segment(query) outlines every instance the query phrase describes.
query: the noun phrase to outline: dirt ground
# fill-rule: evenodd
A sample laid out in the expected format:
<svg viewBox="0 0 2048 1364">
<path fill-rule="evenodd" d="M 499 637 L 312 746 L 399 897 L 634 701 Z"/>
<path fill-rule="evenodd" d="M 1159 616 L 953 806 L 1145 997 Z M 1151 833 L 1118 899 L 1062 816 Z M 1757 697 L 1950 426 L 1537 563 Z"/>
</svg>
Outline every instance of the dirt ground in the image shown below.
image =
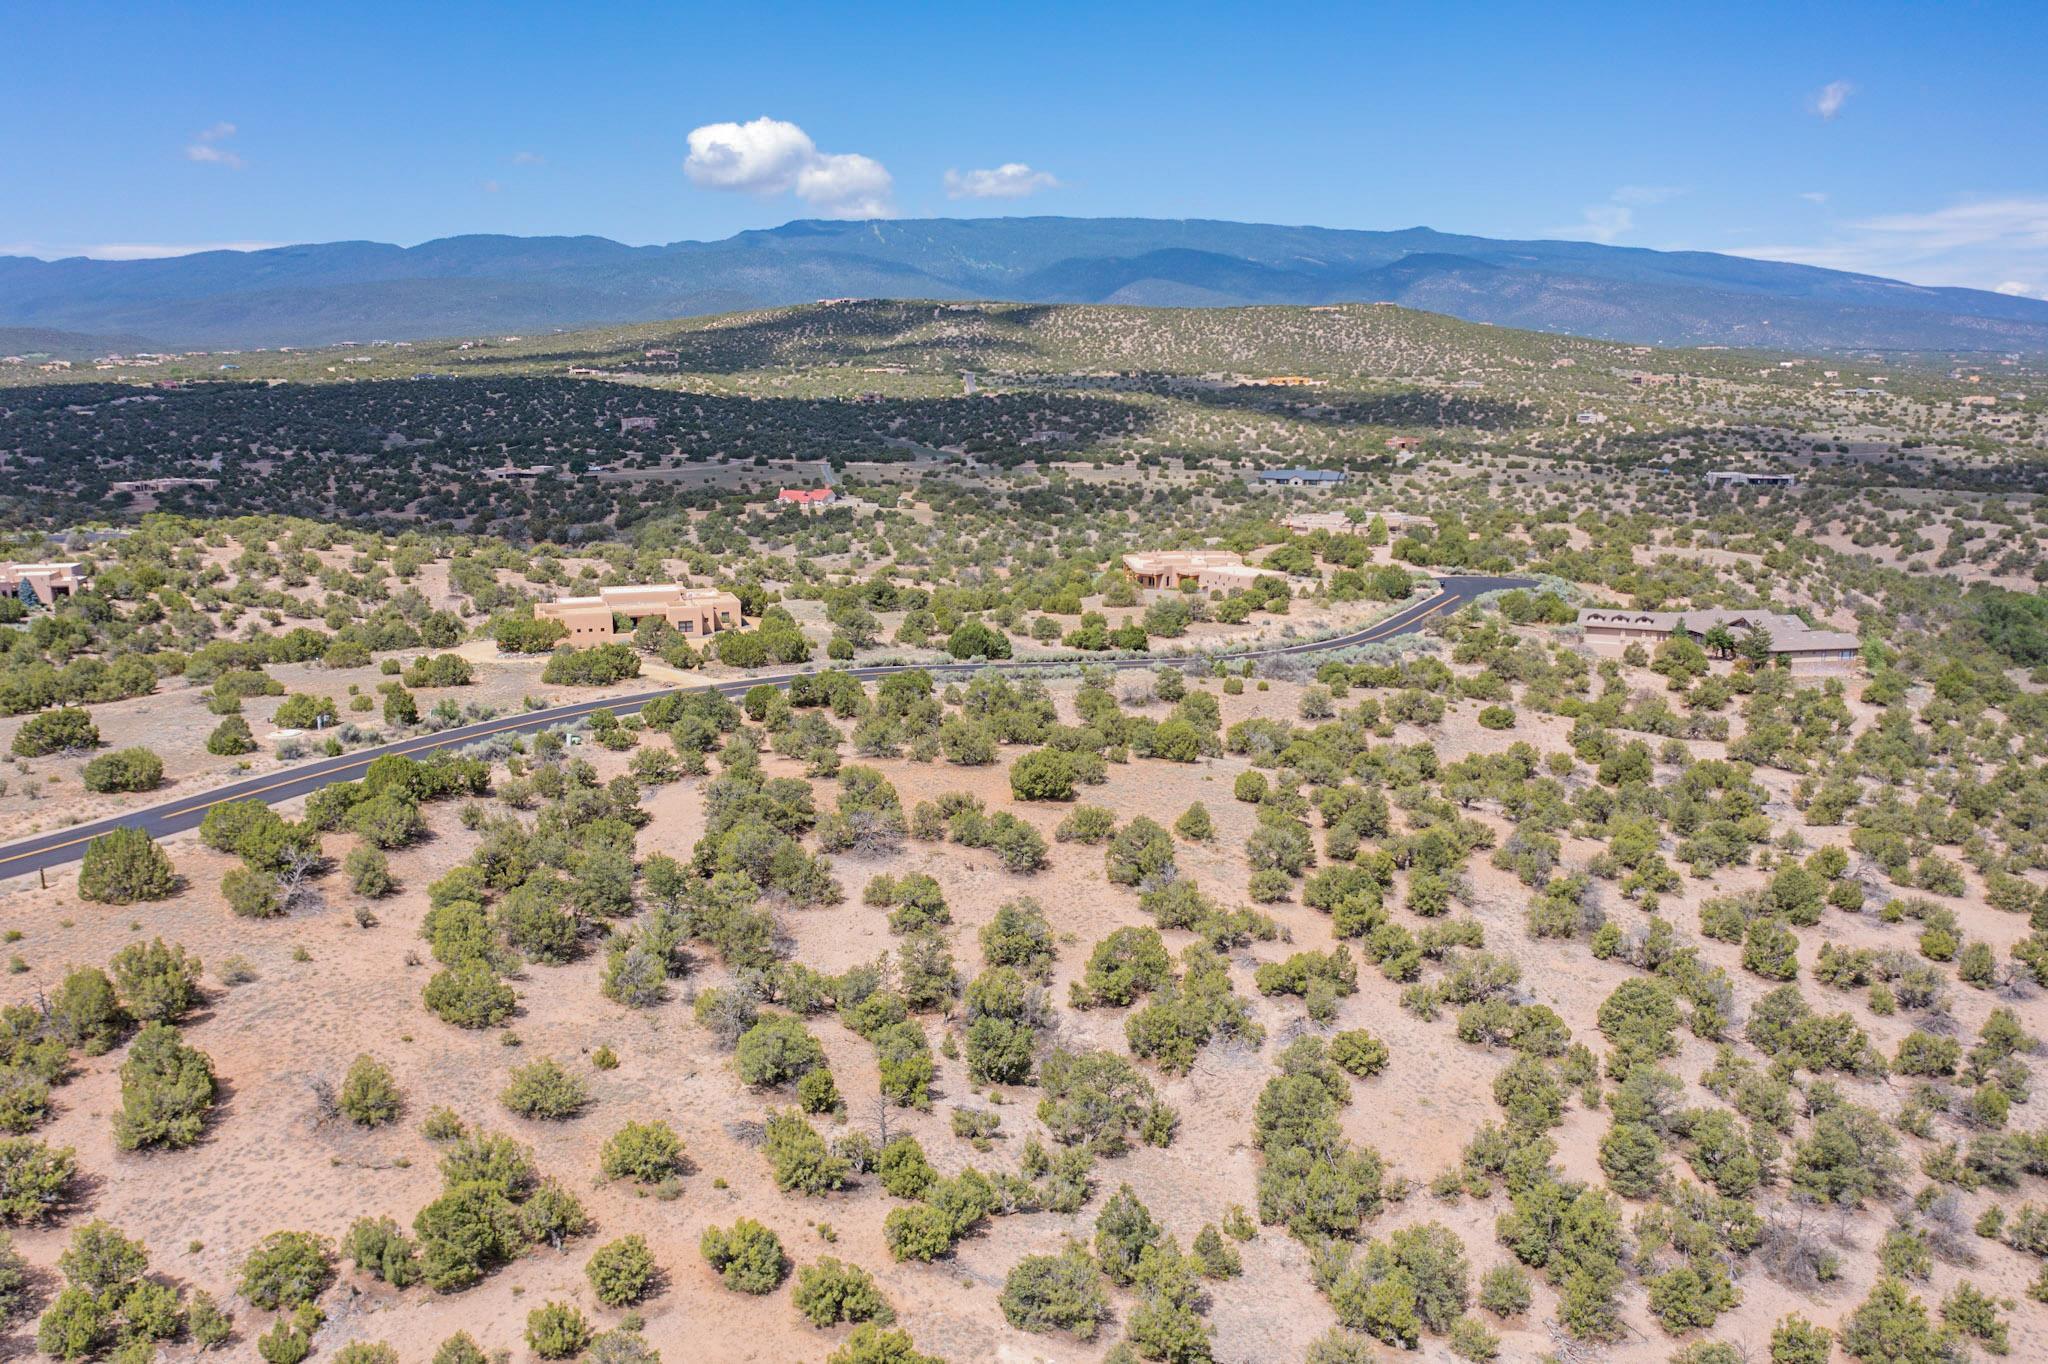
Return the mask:
<svg viewBox="0 0 2048 1364">
<path fill-rule="evenodd" d="M 725 1291 L 696 1251 L 702 1229 L 750 1215 L 773 1227 L 798 1265 L 830 1253 L 870 1269 L 920 1347 L 952 1361 L 1096 1361 L 1120 1332 L 1113 1326 L 1093 1345 L 1008 1328 L 994 1300 L 1016 1260 L 1089 1234 L 1100 1198 L 1126 1181 L 1183 1245 L 1233 1203 L 1257 1207 L 1251 1111 L 1280 1046 L 1307 1027 L 1299 999 L 1260 997 L 1251 980 L 1257 962 L 1335 943 L 1327 917 L 1293 902 L 1268 907 L 1290 939 L 1233 953 L 1232 978 L 1268 1032 L 1262 1049 L 1211 1045 L 1186 1078 L 1154 1077 L 1183 1124 L 1173 1145 L 1097 1163 L 1097 1197 L 1081 1214 L 998 1217 L 937 1265 L 892 1264 L 881 1226 L 894 1201 L 875 1182 L 815 1200 L 774 1191 L 763 1156 L 734 1133 L 788 1095 L 750 1093 L 688 1011 L 690 995 L 727 977 L 707 959 L 657 1008 L 632 1012 L 601 997 L 598 952 L 564 968 L 528 967 L 510 1029 L 468 1033 L 435 1020 L 419 997 L 433 966 L 417 933 L 428 883 L 467 856 L 475 840 L 443 805 L 431 809 L 432 838 L 391 858 L 402 887 L 363 929 L 339 876 L 324 882 L 324 906 L 265 923 L 233 918 L 217 888 L 228 861 L 184 836 L 167 845 L 189 889 L 165 903 L 114 910 L 78 902 L 69 872 L 0 897 L 0 922 L 19 931 L 26 971 L 0 979 L 0 1000 L 30 1002 L 76 964 L 102 964 L 125 942 L 161 935 L 204 958 L 211 997 L 186 1034 L 212 1057 L 228 1096 L 203 1142 L 185 1153 L 118 1154 L 111 1139 L 120 1052 L 84 1062 L 41 1136 L 75 1148 L 92 1184 L 65 1224 L 16 1235 L 29 1259 L 47 1268 L 77 1221 L 103 1216 L 149 1244 L 154 1271 L 228 1298 L 239 1259 L 265 1233 L 290 1227 L 338 1237 L 357 1216 L 387 1214 L 405 1223 L 438 1192 L 437 1150 L 417 1129 L 427 1108 L 447 1103 L 470 1124 L 513 1133 L 581 1197 L 597 1228 L 559 1254 L 540 1250 L 456 1295 L 391 1290 L 344 1271 L 318 1344 L 385 1339 L 413 1362 L 458 1328 L 527 1359 L 519 1334 L 529 1308 L 564 1298 L 604 1325 L 624 1315 L 598 1306 L 582 1273 L 591 1250 L 619 1235 L 644 1234 L 668 1279 L 641 1309 L 649 1339 L 670 1360 L 821 1360 L 845 1333 L 805 1325 L 784 1288 L 759 1299 Z M 1393 1049 L 1385 1074 L 1356 1083 L 1344 1130 L 1378 1149 L 1412 1189 L 1370 1232 L 1438 1219 L 1464 1238 L 1475 1275 L 1510 1258 L 1492 1232 L 1505 1197 L 1444 1203 L 1427 1192 L 1480 1124 L 1498 1118 L 1490 1083 L 1509 1055 L 1457 1043 L 1448 1017 L 1426 1023 L 1398 1007 L 1399 988 L 1362 962 L 1359 993 L 1343 1001 L 1334 1028 L 1369 1028 Z M 914 842 L 887 858 L 837 860 L 845 903 L 783 916 L 800 961 L 830 972 L 890 950 L 885 912 L 859 903 L 868 876 L 924 870 L 945 888 L 956 960 L 968 976 L 981 965 L 976 934 L 1005 899 L 1030 894 L 1047 909 L 1061 944 L 1051 997 L 1063 1003 L 1093 944 L 1119 925 L 1144 923 L 1135 894 L 1106 882 L 1100 848 L 1055 843 L 1047 871 L 1014 877 L 985 852 Z M 1245 760 L 1224 756 L 1187 765 L 1133 760 L 1080 799 L 1168 822 L 1199 799 L 1216 819 L 1213 843 L 1181 847 L 1180 868 L 1226 904 L 1244 902 L 1253 811 L 1230 794 Z M 1243 1248 L 1244 1276 L 1212 1287 L 1218 1360 L 1295 1361 L 1335 1318 L 1310 1281 L 1306 1249 L 1271 1227 Z M 1596 1007 L 1632 968 L 1594 959 L 1581 943 L 1532 940 L 1523 923 L 1531 892 L 1479 855 L 1472 859 L 1470 916 L 1523 965 L 1528 1000 L 1549 1004 L 1597 1052 Z M 1753 1266 L 1739 1280 L 1743 1301 L 1709 1333 L 1764 1357 L 1772 1324 L 1790 1310 L 1832 1326 L 1869 1290 L 1886 1217 L 1872 1211 L 1845 1225 L 1841 1281 L 1818 1300 L 1795 1296 Z M 892 1127 L 916 1133 L 940 1169 L 1009 1168 L 1037 1123 L 1030 1088 L 999 1086 L 1002 1136 L 986 1156 L 950 1134 L 949 1110 L 980 1102 L 961 1061 L 942 1058 L 931 1114 L 891 1110 Z M 665 1203 L 599 1180 L 597 1149 L 626 1120 L 665 1119 L 683 1136 L 692 1165 L 681 1198 Z M 1932 1304 L 1962 1277 L 2014 1300 L 2012 1358 L 2048 1359 L 2048 1313 L 2023 1297 L 2034 1266 L 1994 1242 L 1980 1242 L 1982 1261 L 1968 1270 L 1942 1263 L 1917 1291 Z M 409 1102 L 400 1123 L 374 1132 L 318 1121 L 310 1081 L 333 1081 L 363 1051 L 391 1065 Z M 876 762 L 910 804 L 965 789 L 1051 833 L 1068 807 L 1011 802 L 1005 759 L 992 768 Z M 512 1066 L 555 1056 L 589 1081 L 597 1100 L 584 1116 L 560 1124 L 517 1120 L 496 1099 Z M 1484 731 L 1467 702 L 1429 730 L 1401 726 L 1396 742 L 1433 741 L 1445 762 L 1524 739 L 1546 753 L 1564 748 L 1569 721 L 1523 713 L 1515 731 Z M 1769 987 L 1740 969 L 1738 948 L 1699 936 L 1698 904 L 1763 882 L 1764 873 L 1750 867 L 1687 883 L 1662 914 L 1735 980 L 1740 1013 Z M 701 780 L 652 791 L 638 852 L 686 855 L 703 828 Z M 865 1124 L 878 1088 L 872 1048 L 826 1015 L 812 1020 L 855 1125 Z M 1833 912 L 1800 937 L 1806 967 L 1823 943 L 1911 948 L 1912 927 Z M 1675 1350 L 1633 1285 L 1623 1293 L 1628 1338 L 1593 1357 L 1650 1364 Z M 1555 1296 L 1539 1281 L 1534 1309 L 1500 1329 L 1503 1360 L 1528 1361 L 1551 1349 Z M 1566 1173 L 1592 1179 L 1607 1115 L 1575 1106 L 1556 1135 Z M 1277 682 L 1220 699 L 1226 725 L 1252 715 L 1294 718 L 1302 688 Z M 1060 1041 L 1123 1050 L 1123 1010 L 1062 1011 Z M 1969 935 L 2005 949 L 2026 927 L 1985 907 L 1973 875 L 1971 897 L 1955 903 Z M 1805 980 L 1808 995 L 1849 1010 L 1887 1053 L 1911 1026 Z M 149 732 L 140 712 L 184 701 L 202 738 L 197 700 L 169 695 L 136 704 L 132 722 L 100 707 L 108 734 Z M 1954 989 L 1958 1036 L 1971 1038 L 1998 999 Z M 1855 1101 L 1895 1113 L 1909 1086 L 1842 1081 Z M 249 1358 L 268 1317 L 243 1307 L 234 1358 Z M 1695 1081 L 1713 1052 L 1689 1036 L 1672 1069 Z M 524 684 L 508 672 L 467 691 L 515 702 Z M 246 957 L 256 978 L 228 989 L 214 975 L 227 957 Z M 2030 1032 L 2048 1035 L 2048 1008 L 2037 998 L 2017 1005 Z M 1759 772 L 1783 821 L 1792 777 Z M 599 1073 L 588 1058 L 600 1044 L 617 1050 L 619 1068 Z M 1584 863 L 1598 845 L 1568 840 L 1564 862 Z M 584 749 L 609 777 L 625 756 Z M 1610 894 L 1608 909 L 1627 923 L 1642 913 Z M 1846 838 L 1845 829 L 1802 829 L 1812 843 Z M 1964 1195 L 1969 1219 L 1999 1196 Z M 1429 1339 L 1421 1357 L 1449 1360 L 1442 1341 Z M 197 763 L 179 758 L 180 780 L 201 780 Z M 796 775 L 797 766 L 771 757 L 771 774 Z M 1066 709 L 1075 684 L 1052 684 Z M 336 859 L 351 840 L 329 836 Z"/>
</svg>

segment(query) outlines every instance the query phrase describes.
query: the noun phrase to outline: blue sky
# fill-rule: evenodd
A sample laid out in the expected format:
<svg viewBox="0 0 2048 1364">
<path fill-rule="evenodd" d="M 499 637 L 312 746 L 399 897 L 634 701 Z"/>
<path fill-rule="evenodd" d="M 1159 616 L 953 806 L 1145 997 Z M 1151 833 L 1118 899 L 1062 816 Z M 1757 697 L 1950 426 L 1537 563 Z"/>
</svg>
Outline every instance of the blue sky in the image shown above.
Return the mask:
<svg viewBox="0 0 2048 1364">
<path fill-rule="evenodd" d="M 773 5 L 442 3 L 126 5 L 0 3 L 0 253 L 135 256 L 214 245 L 357 239 L 410 243 L 462 232 L 596 234 L 636 243 L 714 237 L 803 216 L 1045 214 L 1204 217 L 1364 228 L 1424 226 L 1496 237 L 1571 237 L 1645 247 L 1725 250 L 2048 297 L 2047 4 L 1512 5 Z"/>
</svg>

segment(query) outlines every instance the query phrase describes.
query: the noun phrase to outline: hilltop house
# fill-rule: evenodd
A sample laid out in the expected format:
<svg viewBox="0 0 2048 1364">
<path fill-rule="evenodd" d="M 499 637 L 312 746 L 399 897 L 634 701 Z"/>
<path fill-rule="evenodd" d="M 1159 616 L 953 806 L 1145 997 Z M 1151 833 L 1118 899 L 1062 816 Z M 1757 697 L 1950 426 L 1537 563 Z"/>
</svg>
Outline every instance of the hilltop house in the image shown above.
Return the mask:
<svg viewBox="0 0 2048 1364">
<path fill-rule="evenodd" d="M 1577 621 L 1589 643 L 1620 649 L 1635 641 L 1652 645 L 1671 638 L 1681 626 L 1695 638 L 1721 627 L 1738 638 L 1760 629 L 1768 638 L 1771 658 L 1797 671 L 1841 671 L 1852 667 L 1860 654 L 1860 641 L 1853 633 L 1814 629 L 1795 616 L 1765 611 L 1706 608 L 1683 611 L 1642 611 L 1603 607 L 1579 610 Z"/>
<path fill-rule="evenodd" d="M 806 489 L 794 489 L 784 488 L 779 491 L 777 499 L 779 505 L 792 505 L 804 510 L 829 506 L 837 501 L 836 492 L 830 488 Z"/>
<path fill-rule="evenodd" d="M 1708 472 L 1705 476 L 1705 483 L 1710 487 L 1779 486 L 1790 488 L 1797 485 L 1796 477 L 1789 473 L 1766 473 L 1743 471 L 1722 470 Z"/>
<path fill-rule="evenodd" d="M 0 594 L 16 597 L 30 606 L 53 606 L 58 599 L 71 597 L 88 589 L 89 583 L 82 571 L 84 565 L 74 561 L 26 564 L 0 563 Z"/>
<path fill-rule="evenodd" d="M 1219 550 L 1183 550 L 1128 553 L 1123 556 L 1123 566 L 1141 588 L 1177 590 L 1185 580 L 1206 591 L 1228 591 L 1250 587 L 1262 574 L 1261 570 L 1246 565 L 1237 553 Z"/>
<path fill-rule="evenodd" d="M 646 616 L 660 616 L 677 632 L 694 638 L 744 626 L 741 602 L 733 593 L 715 589 L 700 589 L 671 583 L 650 585 L 604 587 L 594 596 L 570 597 L 535 604 L 535 618 L 558 621 L 568 630 L 568 642 L 579 647 L 610 642 L 618 637 L 617 620 L 621 617 L 635 623 Z"/>
<path fill-rule="evenodd" d="M 1335 470 L 1300 468 L 1260 470 L 1257 475 L 1257 480 L 1264 485 L 1297 486 L 1333 486 L 1343 483 L 1348 476 L 1344 470 Z"/>
</svg>

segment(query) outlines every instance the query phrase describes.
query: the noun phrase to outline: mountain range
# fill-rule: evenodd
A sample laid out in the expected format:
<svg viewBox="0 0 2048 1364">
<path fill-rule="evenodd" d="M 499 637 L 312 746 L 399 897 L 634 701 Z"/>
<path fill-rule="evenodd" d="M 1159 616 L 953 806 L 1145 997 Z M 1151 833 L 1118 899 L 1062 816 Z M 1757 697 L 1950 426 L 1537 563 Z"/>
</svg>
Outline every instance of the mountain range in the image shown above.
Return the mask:
<svg viewBox="0 0 2048 1364">
<path fill-rule="evenodd" d="M 1784 350 L 1974 350 L 2048 352 L 2048 301 L 1702 252 L 1665 252 L 1581 242 L 1496 240 L 1428 230 L 1363 231 L 1196 220 L 1014 218 L 847 221 L 801 220 L 716 241 L 633 247 L 599 237 L 456 236 L 407 247 L 368 242 L 340 242 L 134 261 L 0 257 L 0 327 L 149 339 L 154 346 L 228 348 L 543 331 L 784 305 L 833 296 L 1196 307 L 1386 301 L 1479 322 L 1648 344 L 1742 346 Z"/>
</svg>

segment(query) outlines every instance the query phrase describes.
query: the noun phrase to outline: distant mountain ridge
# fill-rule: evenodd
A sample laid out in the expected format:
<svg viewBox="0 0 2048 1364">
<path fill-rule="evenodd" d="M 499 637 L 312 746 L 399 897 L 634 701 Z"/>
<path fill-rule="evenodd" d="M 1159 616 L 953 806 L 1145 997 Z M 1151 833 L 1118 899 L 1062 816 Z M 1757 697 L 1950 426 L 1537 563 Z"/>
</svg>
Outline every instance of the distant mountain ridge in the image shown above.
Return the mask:
<svg viewBox="0 0 2048 1364">
<path fill-rule="evenodd" d="M 147 337 L 179 347 L 269 346 L 572 328 L 798 303 L 833 296 L 1210 306 L 1388 301 L 1474 321 L 1648 344 L 1749 346 L 1796 350 L 2048 350 L 2048 302 L 1978 290 L 1923 287 L 1871 276 L 1700 252 L 1664 252 L 1567 241 L 1506 241 L 1413 229 L 1379 232 L 1194 220 L 1021 218 L 800 222 L 715 240 L 633 248 L 601 237 L 451 236 L 408 248 L 369 242 L 341 242 L 141 261 L 0 257 L 0 326 Z"/>
</svg>

